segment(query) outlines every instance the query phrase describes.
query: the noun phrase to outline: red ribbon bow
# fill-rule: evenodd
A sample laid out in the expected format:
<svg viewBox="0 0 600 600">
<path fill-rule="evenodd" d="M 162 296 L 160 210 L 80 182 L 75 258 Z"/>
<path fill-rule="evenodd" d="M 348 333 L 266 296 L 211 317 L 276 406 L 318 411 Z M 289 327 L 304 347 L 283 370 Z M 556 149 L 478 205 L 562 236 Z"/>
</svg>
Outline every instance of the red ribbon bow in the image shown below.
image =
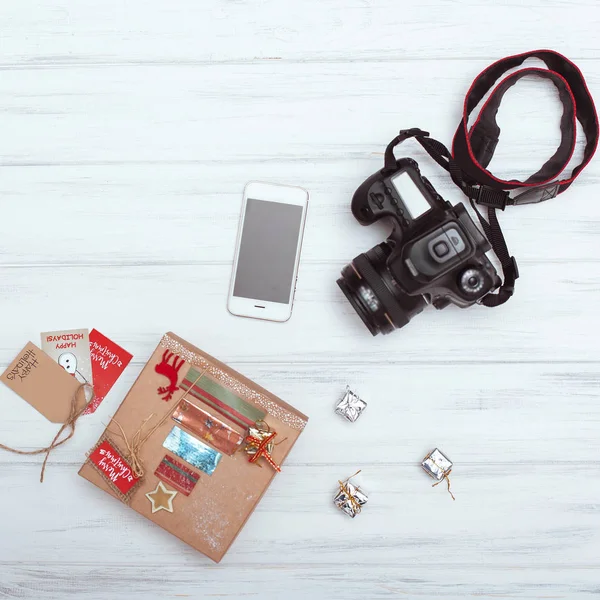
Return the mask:
<svg viewBox="0 0 600 600">
<path fill-rule="evenodd" d="M 264 457 L 267 461 L 277 472 L 281 472 L 280 466 L 275 463 L 268 450 L 268 446 L 273 440 L 277 434 L 276 432 L 272 432 L 262 439 L 251 435 L 246 436 L 246 444 L 256 452 L 249 458 L 249 463 L 256 463 L 260 457 Z"/>
</svg>

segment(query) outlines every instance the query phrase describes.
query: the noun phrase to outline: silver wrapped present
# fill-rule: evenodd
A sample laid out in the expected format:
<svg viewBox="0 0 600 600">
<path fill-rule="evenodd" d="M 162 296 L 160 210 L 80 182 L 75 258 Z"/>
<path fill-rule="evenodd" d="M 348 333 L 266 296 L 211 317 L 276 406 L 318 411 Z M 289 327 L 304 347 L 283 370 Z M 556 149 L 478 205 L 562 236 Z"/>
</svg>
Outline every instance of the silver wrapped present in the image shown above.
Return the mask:
<svg viewBox="0 0 600 600">
<path fill-rule="evenodd" d="M 342 511 L 349 516 L 353 518 L 361 512 L 362 508 L 368 501 L 368 497 L 366 493 L 357 486 L 351 482 L 351 476 L 344 481 L 339 481 L 339 490 L 334 499 L 334 504 Z"/>
<path fill-rule="evenodd" d="M 421 464 L 422 468 L 437 482 L 432 485 L 435 487 L 445 479 L 447 484 L 448 492 L 454 501 L 455 499 L 450 487 L 450 480 L 449 476 L 453 466 L 453 464 L 437 447 L 424 458 Z"/>
<path fill-rule="evenodd" d="M 367 407 L 367 403 L 351 390 L 347 385 L 345 394 L 338 404 L 336 405 L 335 412 L 351 422 L 355 422 L 366 408 Z"/>
<path fill-rule="evenodd" d="M 453 464 L 437 447 L 424 458 L 421 464 L 422 468 L 433 478 L 439 481 L 448 476 L 452 468 Z"/>
</svg>

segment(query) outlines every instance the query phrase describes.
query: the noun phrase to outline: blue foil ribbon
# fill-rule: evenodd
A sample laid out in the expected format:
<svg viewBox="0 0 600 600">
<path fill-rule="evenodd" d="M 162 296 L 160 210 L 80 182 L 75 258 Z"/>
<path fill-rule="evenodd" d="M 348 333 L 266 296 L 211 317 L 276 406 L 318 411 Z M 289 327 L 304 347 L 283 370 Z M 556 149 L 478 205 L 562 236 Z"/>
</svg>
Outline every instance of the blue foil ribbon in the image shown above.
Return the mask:
<svg viewBox="0 0 600 600">
<path fill-rule="evenodd" d="M 178 427 L 174 426 L 162 446 L 177 456 L 209 475 L 213 474 L 223 455 L 184 431 Z"/>
</svg>

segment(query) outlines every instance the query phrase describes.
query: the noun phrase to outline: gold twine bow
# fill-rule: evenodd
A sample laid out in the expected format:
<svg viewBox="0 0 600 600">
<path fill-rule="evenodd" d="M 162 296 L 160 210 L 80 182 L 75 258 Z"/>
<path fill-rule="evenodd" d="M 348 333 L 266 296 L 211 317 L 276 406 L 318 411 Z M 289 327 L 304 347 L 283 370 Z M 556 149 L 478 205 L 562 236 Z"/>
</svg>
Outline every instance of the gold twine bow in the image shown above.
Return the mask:
<svg viewBox="0 0 600 600">
<path fill-rule="evenodd" d="M 454 501 L 456 499 L 455 498 L 450 488 L 450 481 L 449 477 L 451 470 L 449 471 L 443 475 L 442 479 L 441 479 L 432 485 L 432 487 L 436 487 L 438 485 L 445 479 L 447 483 L 447 486 L 448 492 L 451 496 Z"/>
<path fill-rule="evenodd" d="M 344 494 L 349 500 L 352 505 L 355 514 L 360 514 L 362 508 L 360 504 L 350 492 L 347 486 L 350 480 L 361 472 L 359 469 L 356 473 L 349 477 L 344 481 L 338 480 L 340 492 Z M 359 491 L 361 487 L 357 486 L 355 490 Z"/>
<path fill-rule="evenodd" d="M 125 432 L 119 422 L 112 418 L 111 419 L 118 427 L 121 432 L 114 432 L 108 429 L 106 430 L 113 435 L 116 435 L 122 438 L 127 448 L 126 457 L 130 464 L 132 471 L 137 478 L 142 478 L 145 473 L 143 464 L 139 456 L 139 453 L 144 443 L 149 437 L 163 422 L 158 423 L 142 440 L 141 437 L 143 429 L 147 422 L 156 415 L 152 412 L 142 423 L 137 431 L 133 436 L 130 443 Z"/>
<path fill-rule="evenodd" d="M 87 383 L 81 383 L 73 395 L 69 416 L 59 430 L 49 446 L 39 449 L 31 451 L 23 451 L 1 444 L 0 449 L 19 455 L 31 455 L 46 454 L 42 465 L 40 477 L 40 483 L 43 483 L 45 471 L 50 454 L 54 450 L 64 444 L 72 438 L 75 432 L 76 423 L 94 399 L 95 395 L 92 386 Z M 85 402 L 82 408 L 77 409 L 80 392 L 87 388 L 91 389 L 91 396 L 89 400 Z M 62 439 L 59 437 L 70 427 L 68 435 Z"/>
</svg>

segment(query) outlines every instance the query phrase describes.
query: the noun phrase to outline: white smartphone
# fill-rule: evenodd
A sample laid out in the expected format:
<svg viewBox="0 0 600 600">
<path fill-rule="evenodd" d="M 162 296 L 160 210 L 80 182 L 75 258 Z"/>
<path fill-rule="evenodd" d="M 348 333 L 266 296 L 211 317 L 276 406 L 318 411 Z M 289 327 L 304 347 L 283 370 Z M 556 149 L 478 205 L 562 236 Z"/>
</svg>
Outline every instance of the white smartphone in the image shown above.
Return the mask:
<svg viewBox="0 0 600 600">
<path fill-rule="evenodd" d="M 308 203 L 308 191 L 298 187 L 257 182 L 249 182 L 245 187 L 232 277 L 228 299 L 228 309 L 233 315 L 283 322 L 288 320 L 291 315 Z"/>
</svg>

